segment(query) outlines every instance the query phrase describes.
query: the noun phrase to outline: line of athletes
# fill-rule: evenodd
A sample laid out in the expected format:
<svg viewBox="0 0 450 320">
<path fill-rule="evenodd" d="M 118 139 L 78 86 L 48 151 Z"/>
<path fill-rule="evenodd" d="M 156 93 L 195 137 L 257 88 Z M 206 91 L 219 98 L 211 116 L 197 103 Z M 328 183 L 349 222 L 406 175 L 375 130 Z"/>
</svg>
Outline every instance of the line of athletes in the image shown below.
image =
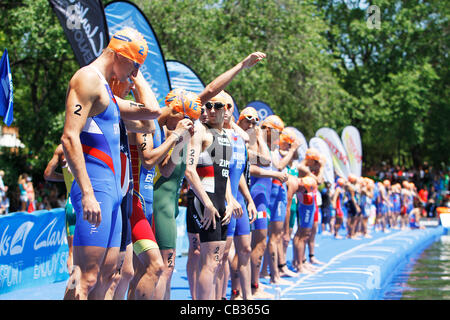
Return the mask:
<svg viewBox="0 0 450 320">
<path fill-rule="evenodd" d="M 297 257 L 292 266 L 300 272 L 308 272 L 304 257 L 305 245 L 309 244 L 310 262 L 319 263 L 314 257 L 314 241 L 318 212 L 316 201 L 317 186 L 322 183 L 323 159 L 315 149 L 309 149 L 303 162 L 293 166 L 299 144 L 280 118 L 272 115 L 258 124 L 258 113 L 252 108 L 244 109 L 235 123 L 232 118 L 234 104 L 230 96 L 223 91 L 236 75 L 265 58 L 265 53 L 255 52 L 215 79 L 199 95 L 179 89 L 169 93 L 161 110 L 154 94 L 138 69 L 147 56 L 147 45 L 144 38 L 135 30 L 127 28 L 117 32 L 99 58 L 76 73 L 70 81 L 66 101 L 66 119 L 62 139 L 44 175 L 50 180 L 65 179 L 70 201 L 66 207 L 69 238 L 73 237 L 68 264 L 71 275 L 65 294 L 65 299 L 123 299 L 127 293 L 127 299 L 170 299 L 171 278 L 175 264 L 176 224 L 180 187 L 185 176 L 190 185 L 187 224 L 190 246 L 187 269 L 192 299 L 215 299 L 224 297 L 230 273 L 233 285 L 233 298 L 271 298 L 258 283 L 263 255 L 267 251 L 272 283 L 282 283 L 281 275 L 296 276 L 286 265 L 286 241 L 282 242 L 282 236 L 289 233 L 290 208 L 293 197 L 297 197 L 299 227 L 294 239 Z M 63 166 L 63 173 L 56 178 L 55 167 Z M 131 89 L 135 101 L 125 99 Z M 230 254 L 233 242 L 235 255 Z"/>
</svg>

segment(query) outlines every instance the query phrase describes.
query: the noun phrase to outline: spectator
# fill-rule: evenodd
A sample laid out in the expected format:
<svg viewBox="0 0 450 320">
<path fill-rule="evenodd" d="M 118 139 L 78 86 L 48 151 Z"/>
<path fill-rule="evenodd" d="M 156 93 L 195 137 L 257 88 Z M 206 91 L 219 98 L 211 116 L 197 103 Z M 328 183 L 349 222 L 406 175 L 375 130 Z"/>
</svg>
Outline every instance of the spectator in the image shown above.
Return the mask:
<svg viewBox="0 0 450 320">
<path fill-rule="evenodd" d="M 20 207 L 20 211 L 26 211 L 28 202 L 27 189 L 27 179 L 28 175 L 26 173 L 22 173 L 24 174 L 19 175 L 18 182 L 20 193 L 20 201 L 21 205 Z"/>
<path fill-rule="evenodd" d="M 28 202 L 27 203 L 27 210 L 28 212 L 32 212 L 36 210 L 35 201 L 35 194 L 34 187 L 32 182 L 32 178 L 29 176 L 27 176 L 26 181 L 26 190 Z"/>
<path fill-rule="evenodd" d="M 4 170 L 0 170 L 0 199 L 5 195 L 8 189 L 8 187 L 4 185 L 3 178 L 5 174 Z"/>
<path fill-rule="evenodd" d="M 2 198 L 1 196 L 0 207 L 0 215 L 5 215 L 9 213 L 9 205 L 10 207 L 9 198 L 5 195 L 7 194 L 3 194 Z"/>
</svg>

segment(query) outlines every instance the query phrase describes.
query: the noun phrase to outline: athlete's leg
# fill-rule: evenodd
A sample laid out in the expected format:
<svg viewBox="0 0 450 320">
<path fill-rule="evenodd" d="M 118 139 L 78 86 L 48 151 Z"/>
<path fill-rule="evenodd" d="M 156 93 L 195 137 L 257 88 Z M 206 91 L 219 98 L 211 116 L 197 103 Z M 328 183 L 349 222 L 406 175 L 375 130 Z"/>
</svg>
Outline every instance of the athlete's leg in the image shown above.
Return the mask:
<svg viewBox="0 0 450 320">
<path fill-rule="evenodd" d="M 106 248 L 93 246 L 74 246 L 74 269 L 79 271 L 81 273 L 75 273 L 77 279 L 72 282 L 69 282 L 65 292 L 64 299 L 69 300 L 86 300 L 91 290 L 93 289 L 97 282 L 97 278 L 107 250 Z"/>
<path fill-rule="evenodd" d="M 299 259 L 297 268 L 299 273 L 308 273 L 304 266 L 303 260 L 305 253 L 305 251 L 306 243 L 310 236 L 311 236 L 312 228 L 304 228 L 300 226 L 298 229 L 297 234 L 295 247 L 297 251 L 298 261 Z"/>
<path fill-rule="evenodd" d="M 96 284 L 89 293 L 88 299 L 93 300 L 104 300 L 106 296 L 108 289 L 112 286 L 115 275 L 118 267 L 119 255 L 119 248 L 117 247 L 107 248 L 105 257 L 101 265 Z"/>
<path fill-rule="evenodd" d="M 133 262 L 133 247 L 131 243 L 126 247 L 126 250 L 122 256 L 118 264 L 118 280 L 116 284 L 110 288 L 107 295 L 109 299 L 120 300 L 124 300 L 127 289 L 128 291 L 129 284 L 134 275 Z"/>
<path fill-rule="evenodd" d="M 163 260 L 163 271 L 159 279 L 156 289 L 156 297 L 163 297 L 164 300 L 170 300 L 170 286 L 171 280 L 175 266 L 176 249 L 166 249 L 164 250 L 160 250 L 161 255 Z"/>
<path fill-rule="evenodd" d="M 186 267 L 187 276 L 191 295 L 192 299 L 195 300 L 197 299 L 197 284 L 199 267 L 200 255 L 200 241 L 198 233 L 188 233 L 189 245 L 187 262 Z"/>
<path fill-rule="evenodd" d="M 237 268 L 239 276 L 240 284 L 242 295 L 244 300 L 251 300 L 253 299 L 251 287 L 251 268 L 250 264 L 251 246 L 251 237 L 249 233 L 248 235 L 236 236 L 234 237 L 234 241 L 236 250 L 237 258 Z"/>
<path fill-rule="evenodd" d="M 224 250 L 226 241 L 212 241 L 208 242 L 200 242 L 200 268 L 198 276 L 197 289 L 197 300 L 210 300 L 214 299 L 215 293 L 216 278 L 219 264 L 221 259 L 223 255 Z"/>
<path fill-rule="evenodd" d="M 153 248 L 140 253 L 139 253 L 133 263 L 135 270 L 135 274 L 132 281 L 134 284 L 134 291 L 132 295 L 128 294 L 128 299 L 133 300 L 138 300 L 151 299 L 160 300 L 164 297 L 161 295 L 157 296 L 155 290 L 160 276 L 163 270 L 163 263 L 159 248 Z"/>
<path fill-rule="evenodd" d="M 278 257 L 279 245 L 281 244 L 284 221 L 272 221 L 269 225 L 270 231 L 270 235 L 268 243 L 269 259 L 269 263 L 271 283 L 281 283 L 281 278 L 278 267 L 279 261 Z"/>
<path fill-rule="evenodd" d="M 259 275 L 263 256 L 266 248 L 267 242 L 267 229 L 256 229 L 252 231 L 251 247 L 252 245 L 251 260 L 251 281 L 252 293 L 255 298 L 270 298 L 274 296 L 264 292 L 260 287 L 259 282 Z"/>
<path fill-rule="evenodd" d="M 224 297 L 226 297 L 226 291 L 228 284 L 229 275 L 228 260 L 233 241 L 233 236 L 227 236 L 226 240 L 223 254 L 218 266 L 217 271 L 216 291 L 215 298 L 216 300 L 220 300 Z"/>
</svg>

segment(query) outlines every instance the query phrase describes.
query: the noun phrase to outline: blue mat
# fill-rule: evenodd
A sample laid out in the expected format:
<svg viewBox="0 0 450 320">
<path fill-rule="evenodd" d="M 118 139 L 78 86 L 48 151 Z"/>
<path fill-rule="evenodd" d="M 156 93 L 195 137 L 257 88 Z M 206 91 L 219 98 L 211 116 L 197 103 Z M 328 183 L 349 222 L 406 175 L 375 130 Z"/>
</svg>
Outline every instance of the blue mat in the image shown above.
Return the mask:
<svg viewBox="0 0 450 320">
<path fill-rule="evenodd" d="M 277 291 L 276 286 L 271 286 L 268 279 L 261 279 L 261 283 L 268 285 L 267 292 L 274 294 L 278 291 L 281 299 L 296 300 L 374 300 L 381 299 L 381 292 L 388 283 L 393 275 L 405 262 L 409 255 L 415 254 L 424 249 L 443 234 L 443 227 L 420 230 L 393 230 L 389 233 L 373 232 L 370 239 L 363 238 L 359 240 L 347 239 L 336 240 L 329 235 L 317 234 L 315 256 L 324 263 L 314 274 L 301 276 L 297 278 L 285 278 L 291 284 L 279 286 Z M 62 281 L 38 287 L 17 290 L 0 295 L 0 300 L 59 300 L 63 298 L 66 282 Z M 171 300 L 191 300 L 185 268 L 187 256 L 176 257 L 176 265 L 172 280 Z M 292 247 L 290 246 L 287 252 L 289 262 L 292 258 Z"/>
</svg>

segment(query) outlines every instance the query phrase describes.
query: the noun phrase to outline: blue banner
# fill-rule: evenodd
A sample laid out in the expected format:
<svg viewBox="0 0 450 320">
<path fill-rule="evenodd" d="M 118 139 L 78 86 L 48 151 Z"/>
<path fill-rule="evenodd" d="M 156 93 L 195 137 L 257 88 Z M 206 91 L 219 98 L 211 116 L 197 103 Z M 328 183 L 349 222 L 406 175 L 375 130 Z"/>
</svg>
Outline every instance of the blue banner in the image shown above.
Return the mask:
<svg viewBox="0 0 450 320">
<path fill-rule="evenodd" d="M 257 110 L 260 120 L 260 121 L 264 120 L 267 116 L 275 114 L 271 108 L 267 103 L 260 101 L 256 100 L 256 101 L 249 102 L 246 106 L 247 107 L 252 107 Z"/>
<path fill-rule="evenodd" d="M 149 22 L 141 10 L 134 3 L 123 1 L 114 1 L 105 6 L 105 14 L 110 37 L 119 30 L 125 27 L 130 27 L 136 29 L 143 35 L 147 42 L 149 51 L 146 60 L 140 69 L 144 77 L 151 87 L 161 107 L 164 107 L 164 98 L 171 89 L 168 72 L 167 71 L 164 57 L 157 38 Z"/>
<path fill-rule="evenodd" d="M 2 116 L 5 124 L 9 127 L 13 120 L 13 91 L 12 76 L 10 68 L 8 52 L 6 48 L 2 56 L 0 63 L 0 85 L 1 83 L 0 92 L 0 116 Z"/>
<path fill-rule="evenodd" d="M 204 83 L 201 79 L 190 67 L 183 63 L 179 61 L 173 60 L 167 60 L 166 64 L 172 89 L 176 89 L 179 88 L 194 92 L 199 94 L 203 91 L 205 87 Z"/>
<path fill-rule="evenodd" d="M 58 208 L 50 211 L 42 210 L 31 213 L 19 212 L 0 217 L 0 294 L 19 289 L 44 285 L 68 279 L 67 265 L 68 251 L 65 222 L 65 212 L 63 208 Z M 61 299 L 64 293 L 62 291 Z"/>
</svg>

